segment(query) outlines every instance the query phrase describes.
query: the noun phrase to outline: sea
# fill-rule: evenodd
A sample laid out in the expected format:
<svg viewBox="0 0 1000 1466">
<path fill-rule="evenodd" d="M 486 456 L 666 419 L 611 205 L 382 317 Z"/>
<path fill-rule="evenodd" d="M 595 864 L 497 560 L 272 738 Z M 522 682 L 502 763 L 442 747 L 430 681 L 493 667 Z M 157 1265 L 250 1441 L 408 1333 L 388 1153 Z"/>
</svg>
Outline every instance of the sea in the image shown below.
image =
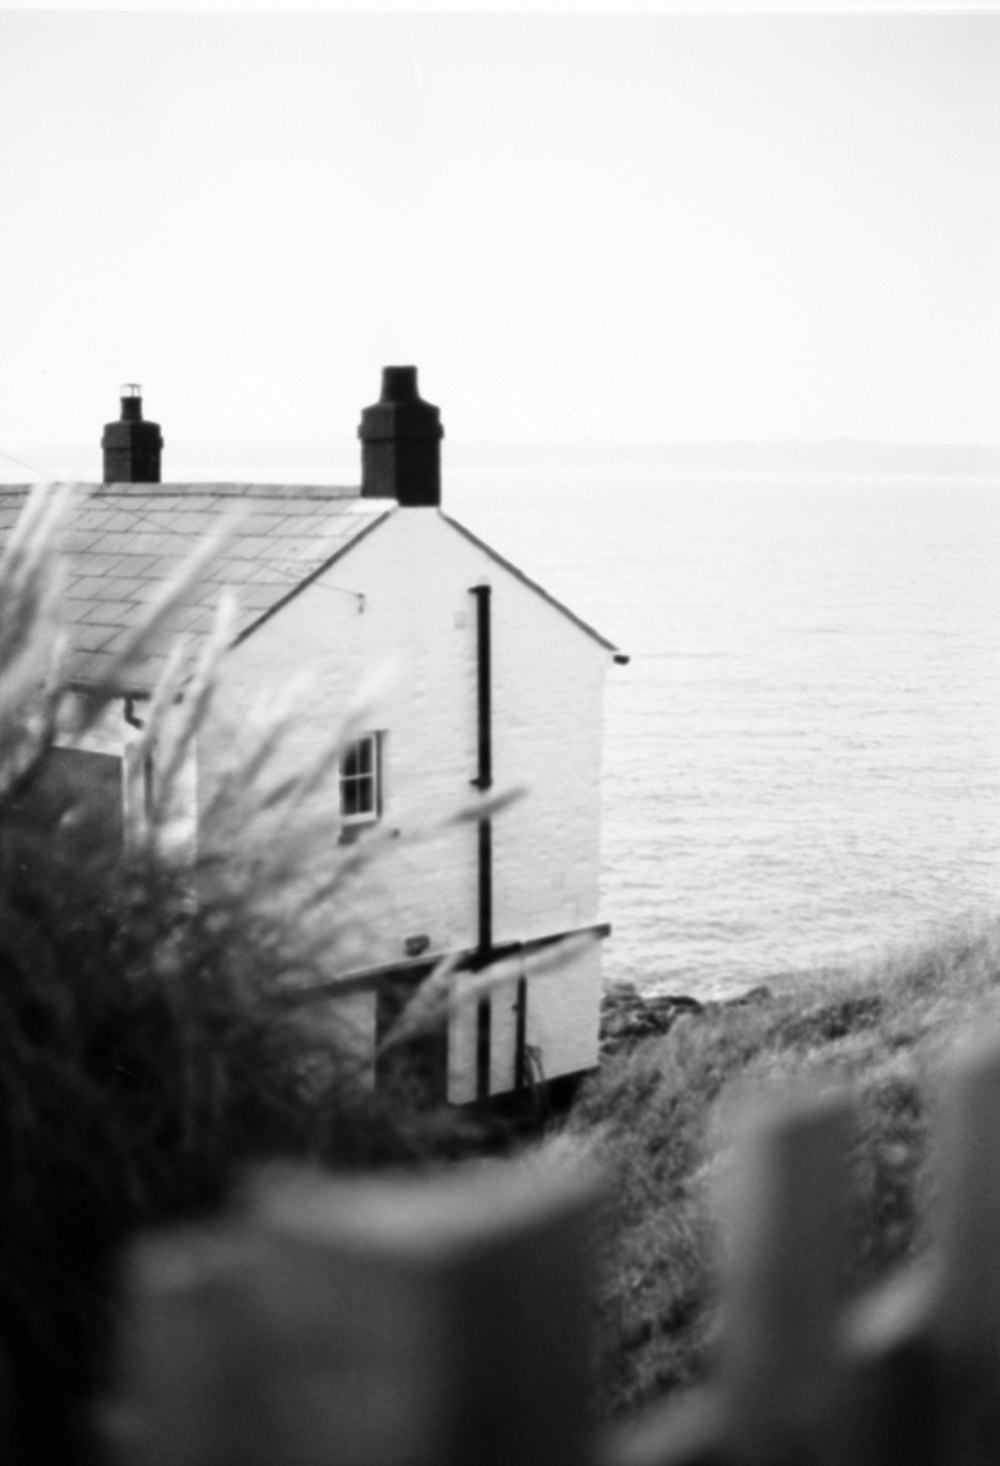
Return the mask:
<svg viewBox="0 0 1000 1466">
<path fill-rule="evenodd" d="M 631 658 L 609 669 L 604 711 L 602 911 L 614 928 L 605 951 L 605 975 L 640 987 L 721 1001 L 763 984 L 774 990 L 881 960 L 988 922 L 1000 912 L 1000 478 L 974 475 L 692 472 L 643 467 L 589 471 L 548 462 L 538 469 L 461 469 L 447 478 L 446 508 L 556 595 Z"/>
<path fill-rule="evenodd" d="M 1000 915 L 1000 475 L 981 473 L 805 472 L 681 467 L 647 451 L 488 448 L 445 441 L 444 506 L 628 654 L 629 664 L 608 667 L 602 789 L 602 915 L 613 927 L 605 948 L 605 976 L 656 990 L 721 1001 L 763 984 L 775 990 L 895 956 L 926 942 L 975 929 Z M 250 457 L 234 444 L 176 445 L 169 468 L 173 481 L 358 482 L 357 443 L 258 446 Z M 93 444 L 66 445 L 53 477 L 93 478 Z M 4 479 L 24 475 L 13 461 L 0 467 Z"/>
</svg>

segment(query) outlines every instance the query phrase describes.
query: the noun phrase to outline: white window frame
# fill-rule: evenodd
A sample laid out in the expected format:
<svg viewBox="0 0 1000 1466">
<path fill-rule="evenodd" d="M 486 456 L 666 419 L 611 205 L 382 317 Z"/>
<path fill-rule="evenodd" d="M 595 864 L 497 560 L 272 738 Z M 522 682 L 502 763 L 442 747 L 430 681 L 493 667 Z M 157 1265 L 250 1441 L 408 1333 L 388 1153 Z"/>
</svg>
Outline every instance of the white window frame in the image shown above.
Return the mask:
<svg viewBox="0 0 1000 1466">
<path fill-rule="evenodd" d="M 339 780 L 341 825 L 347 828 L 376 824 L 382 816 L 384 803 L 384 734 L 374 731 L 362 734 L 345 747 L 341 755 Z M 363 809 L 347 812 L 345 794 L 349 781 L 360 787 L 363 781 L 370 782 L 370 800 Z M 364 750 L 368 752 L 368 767 L 348 773 L 348 762 Z"/>
</svg>

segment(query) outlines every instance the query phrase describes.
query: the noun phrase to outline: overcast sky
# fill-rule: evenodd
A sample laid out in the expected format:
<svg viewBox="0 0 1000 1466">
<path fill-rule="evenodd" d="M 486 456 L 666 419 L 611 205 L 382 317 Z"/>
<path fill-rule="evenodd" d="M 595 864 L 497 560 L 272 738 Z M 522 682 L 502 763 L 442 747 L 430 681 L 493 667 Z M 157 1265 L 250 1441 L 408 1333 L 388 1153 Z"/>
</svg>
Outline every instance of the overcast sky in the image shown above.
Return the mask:
<svg viewBox="0 0 1000 1466">
<path fill-rule="evenodd" d="M 0 450 L 92 438 L 116 411 L 119 383 L 137 379 L 168 440 L 350 437 L 386 363 L 415 363 L 452 439 L 652 441 L 837 437 L 1000 444 L 1000 14 L 713 14 L 698 13 L 506 14 L 0 12 Z"/>
</svg>

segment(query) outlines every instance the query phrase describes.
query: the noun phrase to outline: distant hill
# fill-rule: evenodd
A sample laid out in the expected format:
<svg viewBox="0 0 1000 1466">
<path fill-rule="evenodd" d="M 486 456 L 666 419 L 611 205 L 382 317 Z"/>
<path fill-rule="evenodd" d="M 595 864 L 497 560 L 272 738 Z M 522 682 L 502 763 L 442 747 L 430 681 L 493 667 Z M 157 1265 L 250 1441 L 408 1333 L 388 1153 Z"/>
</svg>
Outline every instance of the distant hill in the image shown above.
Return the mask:
<svg viewBox="0 0 1000 1466">
<path fill-rule="evenodd" d="M 1000 446 L 884 443 L 853 440 L 698 443 L 470 443 L 446 436 L 444 465 L 446 474 L 604 475 L 618 471 L 653 475 L 665 472 L 718 473 L 843 473 L 974 475 L 1000 476 Z M 291 482 L 352 484 L 360 482 L 360 455 L 357 440 L 311 439 L 254 442 L 176 441 L 168 437 L 164 451 L 164 474 L 167 481 Z M 0 452 L 0 483 L 24 482 L 36 477 L 93 481 L 101 476 L 101 455 L 97 442 L 23 447 L 9 446 L 13 459 Z"/>
<path fill-rule="evenodd" d="M 680 466 L 723 469 L 749 469 L 764 472 L 840 472 L 963 474 L 1000 474 L 1000 448 L 983 445 L 919 444 L 868 442 L 849 438 L 815 442 L 798 441 L 743 443 L 663 445 L 664 456 Z"/>
<path fill-rule="evenodd" d="M 841 439 L 817 441 L 627 444 L 596 443 L 552 444 L 491 444 L 451 443 L 446 451 L 458 470 L 542 473 L 546 471 L 607 473 L 617 468 L 636 473 L 675 471 L 701 473 L 774 473 L 975 474 L 1000 476 L 1000 446 L 885 443 Z"/>
</svg>

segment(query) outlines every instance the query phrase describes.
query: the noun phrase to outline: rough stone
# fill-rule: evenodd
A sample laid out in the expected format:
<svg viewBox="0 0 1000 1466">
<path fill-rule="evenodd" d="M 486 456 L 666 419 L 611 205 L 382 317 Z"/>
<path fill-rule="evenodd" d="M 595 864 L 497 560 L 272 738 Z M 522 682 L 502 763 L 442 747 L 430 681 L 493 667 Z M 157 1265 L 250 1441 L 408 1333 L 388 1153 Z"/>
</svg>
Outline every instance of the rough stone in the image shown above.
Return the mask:
<svg viewBox="0 0 1000 1466">
<path fill-rule="evenodd" d="M 644 996 L 632 982 L 621 980 L 607 985 L 602 996 L 600 1027 L 600 1056 L 602 1060 L 631 1047 L 643 1039 L 666 1036 L 679 1019 L 688 1016 L 699 1016 L 730 1007 L 751 1005 L 769 1000 L 773 993 L 763 984 L 724 1002 L 702 1002 L 688 995 L 655 992 Z"/>
</svg>

